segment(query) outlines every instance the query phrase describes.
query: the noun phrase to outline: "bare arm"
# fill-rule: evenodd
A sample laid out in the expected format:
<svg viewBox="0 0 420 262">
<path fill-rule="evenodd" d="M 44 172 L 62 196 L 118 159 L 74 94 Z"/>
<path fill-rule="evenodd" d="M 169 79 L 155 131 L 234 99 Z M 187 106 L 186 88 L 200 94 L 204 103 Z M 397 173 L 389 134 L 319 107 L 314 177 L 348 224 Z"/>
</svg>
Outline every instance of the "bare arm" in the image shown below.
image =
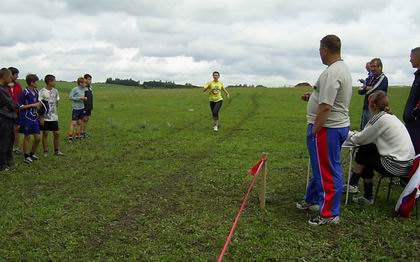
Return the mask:
<svg viewBox="0 0 420 262">
<path fill-rule="evenodd" d="M 226 95 L 229 100 L 230 98 L 230 96 L 228 92 L 224 87 L 223 90 L 223 91 Z"/>
<path fill-rule="evenodd" d="M 324 125 L 328 117 L 328 115 L 331 111 L 331 106 L 327 104 L 323 103 L 318 106 L 318 111 L 315 120 L 314 126 L 312 131 L 313 135 L 317 134 L 321 129 Z"/>
</svg>

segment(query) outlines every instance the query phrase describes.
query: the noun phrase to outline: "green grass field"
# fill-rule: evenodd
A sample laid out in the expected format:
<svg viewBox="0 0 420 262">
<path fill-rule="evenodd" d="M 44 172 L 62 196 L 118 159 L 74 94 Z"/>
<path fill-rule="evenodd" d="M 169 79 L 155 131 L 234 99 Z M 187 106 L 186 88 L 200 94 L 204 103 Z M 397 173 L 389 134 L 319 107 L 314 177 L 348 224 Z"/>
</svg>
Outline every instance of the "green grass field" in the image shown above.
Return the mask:
<svg viewBox="0 0 420 262">
<path fill-rule="evenodd" d="M 58 83 L 62 99 L 59 110 L 62 147 L 65 157 L 43 157 L 31 166 L 23 165 L 21 156 L 16 158 L 17 168 L 13 171 L 1 174 L 0 260 L 53 261 L 215 261 L 223 244 L 243 195 L 251 179 L 246 172 L 259 158 L 262 152 L 269 152 L 268 170 L 267 211 L 258 210 L 258 194 L 254 191 L 224 260 L 229 261 L 344 261 L 348 260 L 383 261 L 417 261 L 420 253 L 420 220 L 394 218 L 393 209 L 402 188 L 394 187 L 390 203 L 386 203 L 386 182 L 381 190 L 376 204 L 372 207 L 352 205 L 342 206 L 341 225 L 311 228 L 306 222 L 312 214 L 295 210 L 295 201 L 300 200 L 304 194 L 308 156 L 305 143 L 306 117 L 306 103 L 299 99 L 305 89 L 231 89 L 231 101 L 225 101 L 221 113 L 221 129 L 217 134 L 212 131 L 210 112 L 206 95 L 199 90 L 144 90 L 95 84 L 95 107 L 88 131 L 91 138 L 74 144 L 65 143 L 65 135 L 70 119 L 70 104 L 66 97 L 73 84 Z M 394 88 L 389 91 L 393 111 L 400 117 L 408 94 L 408 88 Z M 362 98 L 354 94 L 351 110 L 352 128 L 357 129 L 360 118 Z"/>
</svg>

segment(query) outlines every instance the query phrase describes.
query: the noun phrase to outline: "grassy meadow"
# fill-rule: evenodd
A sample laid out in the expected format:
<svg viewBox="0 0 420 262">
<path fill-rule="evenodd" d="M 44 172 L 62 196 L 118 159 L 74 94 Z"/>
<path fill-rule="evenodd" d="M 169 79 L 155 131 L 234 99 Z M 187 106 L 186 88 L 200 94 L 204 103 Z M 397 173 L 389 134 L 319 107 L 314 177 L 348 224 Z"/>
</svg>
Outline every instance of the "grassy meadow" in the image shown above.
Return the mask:
<svg viewBox="0 0 420 262">
<path fill-rule="evenodd" d="M 268 170 L 267 209 L 263 211 L 258 210 L 258 197 L 254 191 L 240 222 L 225 259 L 231 261 L 417 261 L 420 253 L 420 220 L 395 218 L 393 208 L 402 188 L 394 186 L 390 202 L 386 202 L 386 181 L 381 189 L 375 206 L 342 205 L 341 224 L 335 226 L 313 227 L 307 224 L 307 220 L 316 214 L 295 210 L 295 202 L 304 196 L 308 156 L 305 143 L 306 117 L 306 103 L 299 99 L 306 89 L 230 89 L 231 101 L 225 101 L 221 111 L 221 127 L 218 133 L 213 132 L 207 95 L 198 90 L 147 90 L 98 84 L 94 86 L 94 110 L 88 130 L 90 138 L 73 144 L 66 143 L 65 136 L 70 120 L 71 107 L 68 94 L 74 83 L 61 83 L 57 84 L 61 97 L 59 112 L 63 157 L 50 156 L 42 158 L 42 149 L 37 150 L 41 159 L 30 166 L 24 164 L 22 155 L 16 157 L 17 167 L 12 171 L 0 174 L 0 260 L 51 261 L 215 261 L 224 242 L 241 199 L 251 179 L 246 172 L 259 158 L 262 152 L 269 152 Z M 392 110 L 400 117 L 408 94 L 408 88 L 391 88 L 389 92 Z M 351 110 L 352 129 L 358 129 L 363 99 L 354 92 Z"/>
</svg>

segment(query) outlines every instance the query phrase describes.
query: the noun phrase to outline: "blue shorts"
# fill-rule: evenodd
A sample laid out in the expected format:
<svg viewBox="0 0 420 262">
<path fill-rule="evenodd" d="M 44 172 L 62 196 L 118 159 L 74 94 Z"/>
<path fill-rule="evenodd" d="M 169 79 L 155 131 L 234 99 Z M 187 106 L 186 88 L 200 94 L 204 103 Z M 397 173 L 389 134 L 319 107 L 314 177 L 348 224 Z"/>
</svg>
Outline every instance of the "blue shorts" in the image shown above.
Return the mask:
<svg viewBox="0 0 420 262">
<path fill-rule="evenodd" d="M 84 109 L 77 110 L 73 109 L 72 114 L 72 121 L 76 121 L 82 119 L 83 119 L 84 115 Z"/>
<path fill-rule="evenodd" d="M 22 129 L 25 136 L 36 134 L 40 134 L 40 127 L 39 122 L 35 122 L 29 125 L 25 125 L 21 126 L 21 130 Z"/>
</svg>

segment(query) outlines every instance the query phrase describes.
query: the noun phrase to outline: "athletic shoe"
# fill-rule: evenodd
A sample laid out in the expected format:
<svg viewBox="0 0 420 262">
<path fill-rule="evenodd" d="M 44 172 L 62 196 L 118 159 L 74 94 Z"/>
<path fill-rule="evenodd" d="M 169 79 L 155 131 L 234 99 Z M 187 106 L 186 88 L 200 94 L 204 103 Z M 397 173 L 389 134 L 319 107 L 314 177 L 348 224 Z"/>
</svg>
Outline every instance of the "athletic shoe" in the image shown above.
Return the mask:
<svg viewBox="0 0 420 262">
<path fill-rule="evenodd" d="M 350 185 L 349 184 L 348 189 L 349 194 L 355 194 L 360 193 L 360 191 L 357 185 L 355 186 Z M 343 193 L 346 193 L 347 191 L 347 184 L 343 186 Z"/>
<path fill-rule="evenodd" d="M 29 157 L 34 161 L 35 161 L 40 159 L 34 154 Z"/>
<path fill-rule="evenodd" d="M 69 136 L 68 141 L 69 143 L 73 143 L 73 138 L 70 138 Z"/>
<path fill-rule="evenodd" d="M 301 201 L 296 203 L 296 208 L 300 210 L 308 210 L 316 212 L 320 210 L 320 206 L 317 204 L 310 204 L 308 203 L 304 200 Z"/>
<path fill-rule="evenodd" d="M 60 151 L 56 151 L 55 154 L 57 156 L 64 156 L 65 154 Z"/>
<path fill-rule="evenodd" d="M 335 216 L 326 218 L 319 216 L 318 216 L 314 218 L 309 220 L 308 222 L 310 225 L 317 226 L 331 224 L 338 224 L 340 220 L 339 216 Z"/>
<path fill-rule="evenodd" d="M 30 158 L 32 157 L 26 157 L 23 162 L 28 164 L 32 164 L 33 162 L 34 161 Z"/>
<path fill-rule="evenodd" d="M 0 172 L 5 172 L 10 171 L 10 167 L 6 166 L 5 167 L 1 167 L 0 170 Z"/>
<path fill-rule="evenodd" d="M 7 167 L 11 170 L 15 168 L 16 167 L 16 163 L 13 161 L 14 162 L 9 162 L 7 165 Z"/>
<path fill-rule="evenodd" d="M 22 152 L 18 147 L 14 147 L 13 152 L 17 155 L 23 154 L 22 153 Z"/>
<path fill-rule="evenodd" d="M 48 157 L 48 151 L 45 151 L 43 154 L 44 157 Z"/>
<path fill-rule="evenodd" d="M 363 196 L 358 196 L 360 197 L 353 197 L 352 201 L 358 204 L 371 205 L 375 204 L 374 203 L 374 199 L 373 198 L 369 199 L 368 199 Z"/>
<path fill-rule="evenodd" d="M 217 132 L 218 130 L 218 126 L 215 126 L 214 125 L 213 130 Z"/>
</svg>

